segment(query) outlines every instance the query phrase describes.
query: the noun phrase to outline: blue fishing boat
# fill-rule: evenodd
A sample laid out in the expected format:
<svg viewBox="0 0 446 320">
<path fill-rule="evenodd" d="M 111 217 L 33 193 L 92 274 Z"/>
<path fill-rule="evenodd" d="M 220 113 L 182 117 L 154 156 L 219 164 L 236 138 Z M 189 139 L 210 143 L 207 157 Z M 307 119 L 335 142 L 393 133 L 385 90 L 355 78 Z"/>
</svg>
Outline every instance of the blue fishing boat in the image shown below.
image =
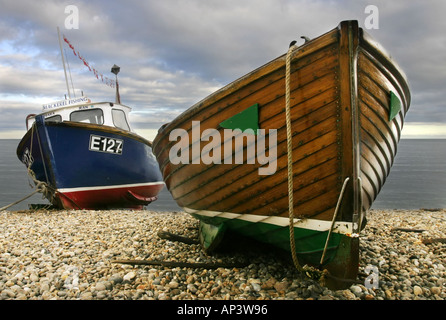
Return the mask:
<svg viewBox="0 0 446 320">
<path fill-rule="evenodd" d="M 17 156 L 25 165 L 29 174 L 36 186 L 36 191 L 41 191 L 54 207 L 61 209 L 105 209 L 118 208 L 141 209 L 156 199 L 164 184 L 158 164 L 152 152 L 152 143 L 134 132 L 129 124 L 129 115 L 131 108 L 122 104 L 119 93 L 118 74 L 121 68 L 115 65 L 110 70 L 117 77 L 113 84 L 116 89 L 115 102 L 93 102 L 86 96 L 72 98 L 68 80 L 60 33 L 58 28 L 59 42 L 67 87 L 68 97 L 63 100 L 43 105 L 41 113 L 28 115 L 26 121 L 27 131 L 17 147 Z M 64 35 L 64 40 L 74 49 Z M 91 69 L 87 62 L 82 58 L 85 65 Z M 95 71 L 98 80 L 100 75 Z M 110 80 L 102 75 L 102 79 Z"/>
<path fill-rule="evenodd" d="M 85 96 L 74 99 L 68 99 L 42 106 L 44 111 L 38 115 L 27 116 L 27 132 L 17 147 L 17 156 L 25 165 L 31 177 L 47 199 L 57 208 L 72 209 L 92 209 L 125 208 L 139 209 L 155 200 L 164 183 L 152 150 L 151 142 L 133 132 L 129 124 L 130 107 L 117 103 L 107 102 L 93 103 Z"/>
</svg>

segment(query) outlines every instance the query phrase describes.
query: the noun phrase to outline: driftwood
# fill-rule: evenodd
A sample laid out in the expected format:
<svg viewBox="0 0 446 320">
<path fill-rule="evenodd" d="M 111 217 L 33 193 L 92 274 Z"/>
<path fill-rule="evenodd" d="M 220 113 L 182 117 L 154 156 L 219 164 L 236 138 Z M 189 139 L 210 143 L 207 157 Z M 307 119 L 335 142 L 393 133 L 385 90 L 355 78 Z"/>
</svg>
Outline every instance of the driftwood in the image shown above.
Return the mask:
<svg viewBox="0 0 446 320">
<path fill-rule="evenodd" d="M 115 260 L 111 263 L 127 264 L 132 265 L 157 265 L 167 267 L 173 267 L 202 268 L 208 269 L 227 268 L 239 268 L 247 266 L 249 262 L 229 263 L 223 263 L 225 262 L 217 263 L 205 263 L 207 262 L 199 263 L 194 263 L 174 261 L 167 261 L 145 260 Z"/>
<path fill-rule="evenodd" d="M 404 228 L 400 228 L 399 227 L 391 229 L 392 232 L 395 231 L 412 232 L 421 233 L 427 230 L 422 229 L 418 229 Z"/>
<path fill-rule="evenodd" d="M 164 231 L 160 231 L 159 230 L 158 235 L 160 238 L 172 241 L 182 242 L 186 244 L 199 244 L 199 241 L 195 239 L 190 238 L 174 234 L 169 232 Z"/>
<path fill-rule="evenodd" d="M 426 238 L 421 240 L 423 244 L 426 244 L 439 243 L 437 242 L 442 243 L 446 243 L 446 238 Z"/>
<path fill-rule="evenodd" d="M 225 268 L 239 268 L 247 266 L 249 264 L 247 261 L 235 263 L 215 262 L 217 263 L 207 262 L 192 262 L 170 261 L 146 260 L 115 260 L 111 262 L 114 263 L 133 265 L 155 265 L 174 268 L 175 267 L 200 268 L 210 269 Z M 166 240 L 182 242 L 188 244 L 199 244 L 198 240 L 178 235 L 165 231 L 161 231 L 157 233 L 159 237 Z"/>
</svg>

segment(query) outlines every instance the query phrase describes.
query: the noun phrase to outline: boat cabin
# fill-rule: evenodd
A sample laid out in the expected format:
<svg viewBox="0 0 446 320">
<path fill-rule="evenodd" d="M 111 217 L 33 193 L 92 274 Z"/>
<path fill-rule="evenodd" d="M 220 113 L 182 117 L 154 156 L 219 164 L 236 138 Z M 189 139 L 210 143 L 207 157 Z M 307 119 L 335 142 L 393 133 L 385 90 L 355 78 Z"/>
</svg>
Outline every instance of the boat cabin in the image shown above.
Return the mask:
<svg viewBox="0 0 446 320">
<path fill-rule="evenodd" d="M 84 96 L 80 98 L 62 100 L 49 104 L 43 105 L 42 115 L 44 115 L 46 122 L 58 122 L 67 121 L 87 123 L 115 127 L 127 131 L 131 131 L 130 125 L 128 120 L 131 108 L 127 106 L 110 102 L 102 102 L 94 103 L 88 98 Z M 36 114 L 30 114 L 26 120 L 27 130 L 31 128 L 35 120 Z"/>
</svg>

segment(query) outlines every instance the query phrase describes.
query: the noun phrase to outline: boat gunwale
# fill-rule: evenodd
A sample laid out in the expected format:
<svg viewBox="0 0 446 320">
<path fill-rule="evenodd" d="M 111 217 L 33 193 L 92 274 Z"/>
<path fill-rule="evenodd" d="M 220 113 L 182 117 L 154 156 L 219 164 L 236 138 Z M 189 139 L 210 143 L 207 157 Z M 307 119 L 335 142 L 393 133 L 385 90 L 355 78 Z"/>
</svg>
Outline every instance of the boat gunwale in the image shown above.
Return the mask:
<svg viewBox="0 0 446 320">
<path fill-rule="evenodd" d="M 359 28 L 360 32 L 359 43 L 359 47 L 361 47 L 372 57 L 376 60 L 380 62 L 383 67 L 388 70 L 389 74 L 395 77 L 396 81 L 399 85 L 403 91 L 405 100 L 407 107 L 406 112 L 411 101 L 411 96 L 409 88 L 410 84 L 406 74 L 405 73 L 394 58 L 374 39 L 365 31 L 361 28 Z"/>
<path fill-rule="evenodd" d="M 114 134 L 129 138 L 140 142 L 152 148 L 152 142 L 137 134 L 133 132 L 110 126 L 104 125 L 70 121 L 54 122 L 49 121 L 45 122 L 45 126 L 60 126 L 76 128 L 83 129 L 88 130 L 86 129 L 96 130 L 101 132 Z M 17 156 L 21 161 L 19 152 L 23 149 L 26 142 L 31 139 L 31 134 L 33 133 L 33 129 L 34 128 L 30 128 L 25 134 L 22 138 L 17 148 Z M 33 123 L 33 127 L 36 125 Z"/>
</svg>

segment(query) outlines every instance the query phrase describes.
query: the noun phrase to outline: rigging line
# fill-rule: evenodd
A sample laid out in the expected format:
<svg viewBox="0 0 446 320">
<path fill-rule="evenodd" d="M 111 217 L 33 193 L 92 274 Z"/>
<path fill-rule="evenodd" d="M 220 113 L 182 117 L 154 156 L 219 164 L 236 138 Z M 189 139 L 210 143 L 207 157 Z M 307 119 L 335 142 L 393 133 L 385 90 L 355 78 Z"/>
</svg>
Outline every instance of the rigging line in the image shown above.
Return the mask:
<svg viewBox="0 0 446 320">
<path fill-rule="evenodd" d="M 74 98 L 76 98 L 75 90 L 74 87 L 72 78 L 71 71 L 68 59 L 66 52 L 66 50 L 64 49 L 66 61 L 67 63 L 69 74 L 71 85 L 73 92 Z"/>
<path fill-rule="evenodd" d="M 57 27 L 58 37 L 59 41 L 59 45 L 61 53 L 62 60 L 64 71 L 66 83 L 68 94 L 68 95 L 71 100 L 71 92 L 68 83 L 68 81 L 66 69 L 64 56 L 62 47 L 62 43 L 61 40 L 59 27 Z"/>
</svg>

